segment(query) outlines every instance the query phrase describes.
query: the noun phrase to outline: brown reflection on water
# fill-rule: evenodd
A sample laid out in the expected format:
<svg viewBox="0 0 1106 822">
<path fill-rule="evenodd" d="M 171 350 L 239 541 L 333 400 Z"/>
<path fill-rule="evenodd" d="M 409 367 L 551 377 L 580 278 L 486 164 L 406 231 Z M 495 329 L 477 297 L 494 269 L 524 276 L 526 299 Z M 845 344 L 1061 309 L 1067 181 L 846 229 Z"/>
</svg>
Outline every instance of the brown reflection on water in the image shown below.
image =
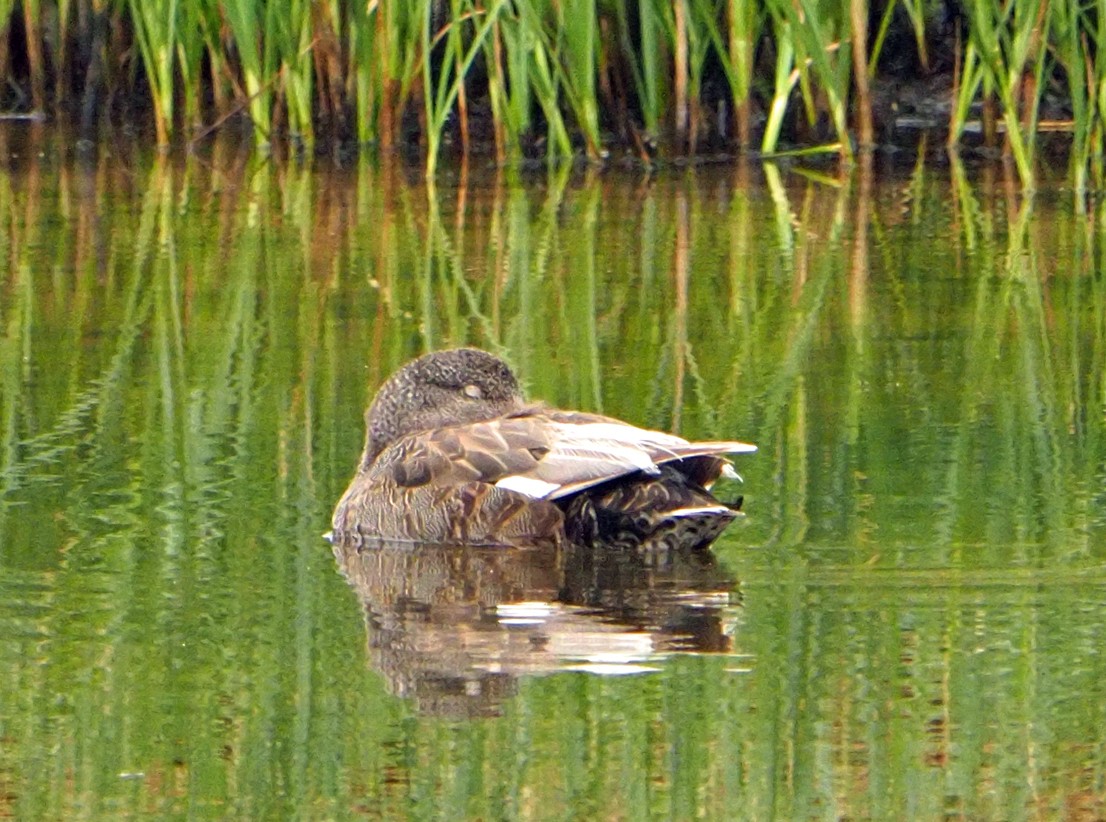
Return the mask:
<svg viewBox="0 0 1106 822">
<path fill-rule="evenodd" d="M 364 608 L 369 663 L 384 676 L 390 693 L 411 699 L 421 713 L 458 717 L 498 714 L 504 700 L 516 694 L 519 678 L 571 670 L 620 675 L 652 672 L 672 653 L 732 653 L 734 631 L 738 620 L 733 578 L 719 567 L 710 551 L 680 551 L 657 558 L 631 549 L 568 547 L 556 550 L 446 546 L 381 542 L 360 546 L 339 543 L 333 548 L 340 567 Z"/>
</svg>

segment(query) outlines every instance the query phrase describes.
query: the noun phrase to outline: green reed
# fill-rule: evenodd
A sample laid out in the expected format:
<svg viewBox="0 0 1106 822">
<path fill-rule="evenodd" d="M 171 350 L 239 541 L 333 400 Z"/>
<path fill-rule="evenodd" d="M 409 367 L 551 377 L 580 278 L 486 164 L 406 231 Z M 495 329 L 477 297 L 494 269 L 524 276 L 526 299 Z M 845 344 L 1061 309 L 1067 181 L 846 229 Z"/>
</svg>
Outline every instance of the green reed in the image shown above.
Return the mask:
<svg viewBox="0 0 1106 822">
<path fill-rule="evenodd" d="M 324 14 L 323 5 L 312 0 L 293 0 L 281 9 L 281 4 L 271 3 L 273 26 L 277 34 L 276 41 L 280 67 L 283 77 L 284 95 L 288 112 L 288 128 L 291 134 L 310 145 L 314 142 L 314 121 L 313 106 L 317 97 L 314 86 L 315 64 L 311 53 L 317 42 L 313 41 L 315 28 L 312 11 L 316 9 L 320 17 Z"/>
<path fill-rule="evenodd" d="M 598 90 L 596 74 L 603 68 L 599 27 L 598 0 L 586 0 L 586 2 L 556 4 L 557 24 L 565 39 L 565 76 L 573 85 L 574 114 L 584 141 L 586 154 L 592 159 L 599 158 L 601 143 Z"/>
<path fill-rule="evenodd" d="M 442 46 L 441 68 L 436 79 L 424 68 L 422 74 L 427 126 L 426 135 L 428 145 L 426 166 L 428 176 L 432 176 L 436 168 L 447 119 L 457 111 L 459 117 L 463 147 L 467 155 L 469 137 L 466 104 L 465 79 L 472 64 L 483 51 L 484 45 L 507 4 L 505 0 L 496 0 L 487 10 L 479 9 L 473 4 L 464 0 L 452 0 L 450 21 L 442 32 L 431 37 L 433 5 L 427 2 L 423 7 L 424 15 L 422 52 L 424 61 L 428 62 L 437 47 Z M 471 39 L 465 38 L 464 25 L 470 21 L 474 24 Z"/>
<path fill-rule="evenodd" d="M 532 88 L 532 96 L 547 124 L 548 153 L 552 157 L 566 157 L 572 154 L 569 122 L 561 106 L 561 93 L 565 86 L 562 73 L 539 10 L 531 6 L 519 6 L 518 11 L 518 34 L 512 41 L 503 41 L 513 46 L 513 53 L 509 63 L 512 70 L 509 76 L 511 83 Z M 518 115 L 523 113 L 517 109 L 527 97 L 521 97 L 515 107 Z"/>
<path fill-rule="evenodd" d="M 1051 4 L 1056 45 L 1054 51 L 1055 60 L 1062 69 L 1067 80 L 1072 111 L 1073 134 L 1070 161 L 1070 172 L 1077 190 L 1084 191 L 1089 183 L 1104 180 L 1102 163 L 1104 124 L 1106 120 L 1106 16 L 1106 2 L 1098 0 L 1093 5 L 1094 14 L 1089 14 L 1084 4 L 1069 1 Z"/>
<path fill-rule="evenodd" d="M 173 117 L 174 83 L 173 79 L 177 36 L 176 29 L 178 0 L 156 0 L 149 2 L 142 0 L 130 0 L 131 16 L 147 73 L 158 143 L 162 145 L 167 144 L 172 129 Z"/>
<path fill-rule="evenodd" d="M 629 69 L 635 98 L 640 112 L 641 127 L 647 140 L 654 141 L 661 135 L 661 127 L 667 106 L 667 79 L 661 70 L 670 51 L 665 44 L 663 17 L 654 3 L 645 2 L 638 4 L 636 20 L 631 20 L 628 4 L 616 4 L 614 8 L 618 34 L 619 49 Z M 635 43 L 640 44 L 640 48 L 635 48 Z"/>
<path fill-rule="evenodd" d="M 752 0 L 730 0 L 727 11 L 729 71 L 727 75 L 730 83 L 737 141 L 741 147 L 749 146 L 751 138 L 750 103 L 754 78 L 753 70 L 756 45 L 760 32 L 761 15 L 757 6 Z"/>
<path fill-rule="evenodd" d="M 262 15 L 264 8 L 249 0 L 229 0 L 224 5 L 224 14 L 239 54 L 241 76 L 244 84 L 245 99 L 259 145 L 268 145 L 270 137 L 271 92 L 269 71 L 271 67 L 269 37 L 262 42 Z"/>
<path fill-rule="evenodd" d="M 768 0 L 767 6 L 776 36 L 777 51 L 774 95 L 762 146 L 764 153 L 776 152 L 783 115 L 790 105 L 793 91 L 798 84 L 804 113 L 808 124 L 812 126 L 821 112 L 829 115 L 838 139 L 837 149 L 846 157 L 852 156 L 847 119 L 848 92 L 852 57 L 848 48 L 843 48 L 842 37 L 847 37 L 847 6 L 805 3 L 797 4 L 783 0 Z M 825 109 L 814 99 L 816 90 L 826 95 Z"/>
<path fill-rule="evenodd" d="M 386 151 L 416 139 L 424 148 L 428 172 L 436 168 L 443 146 L 456 142 L 461 156 L 491 149 L 502 164 L 540 153 L 553 160 L 579 153 L 596 160 L 623 146 L 644 158 L 694 152 L 707 141 L 769 153 L 813 146 L 851 160 L 853 145 L 871 143 L 871 83 L 921 80 L 890 74 L 892 62 L 881 58 L 888 38 L 913 45 L 920 68 L 953 64 L 958 80 L 950 96 L 949 143 L 955 150 L 975 142 L 975 112 L 982 103 L 984 140 L 1001 146 L 1027 188 L 1034 184 L 1042 104 L 1047 94 L 1064 99 L 1068 108 L 1046 126 L 1070 134 L 1071 176 L 1079 189 L 1102 182 L 1103 89 L 1106 78 L 1106 3 L 1099 1 L 972 0 L 961 5 L 963 41 L 928 31 L 927 5 L 919 0 L 889 0 L 870 9 L 863 3 L 768 0 L 646 0 L 633 6 L 608 0 L 492 2 L 421 0 L 413 3 L 291 0 L 283 5 L 262 0 L 25 0 L 0 0 L 0 64 L 15 69 L 7 99 L 18 108 L 60 112 L 79 97 L 94 118 L 97 99 L 132 100 L 132 112 L 148 109 L 159 144 L 168 145 L 183 127 L 193 134 L 208 135 L 236 113 L 248 114 L 259 146 L 279 139 L 310 145 L 319 138 L 377 144 Z M 765 111 L 764 124 L 753 123 L 753 110 Z"/>
<path fill-rule="evenodd" d="M 0 0 L 0 68 L 7 72 L 10 59 L 9 50 L 9 32 L 12 21 L 12 13 L 15 6 L 15 0 Z"/>
<path fill-rule="evenodd" d="M 735 78 L 726 42 L 722 38 L 721 15 L 715 2 L 692 2 L 687 4 L 685 14 L 683 4 L 676 4 L 676 11 L 685 19 L 682 27 L 686 45 L 677 44 L 677 54 L 686 53 L 686 81 L 679 85 L 686 85 L 685 113 L 677 110 L 677 137 L 684 139 L 689 150 L 694 152 L 700 140 L 700 135 L 705 129 L 705 114 L 702 101 L 707 59 L 712 53 L 718 56 L 723 75 L 730 90 L 732 100 L 741 81 Z M 680 123 L 685 123 L 686 131 L 681 129 Z"/>
<path fill-rule="evenodd" d="M 1055 15 L 1049 12 L 1049 5 L 1027 0 L 1016 0 L 1001 7 L 982 0 L 975 0 L 967 4 L 970 23 L 970 37 L 979 59 L 978 67 L 997 94 L 1002 104 L 1007 146 L 1023 181 L 1028 183 L 1034 179 L 1034 138 L 1040 94 L 1035 91 L 1041 86 L 1049 25 Z"/>
</svg>

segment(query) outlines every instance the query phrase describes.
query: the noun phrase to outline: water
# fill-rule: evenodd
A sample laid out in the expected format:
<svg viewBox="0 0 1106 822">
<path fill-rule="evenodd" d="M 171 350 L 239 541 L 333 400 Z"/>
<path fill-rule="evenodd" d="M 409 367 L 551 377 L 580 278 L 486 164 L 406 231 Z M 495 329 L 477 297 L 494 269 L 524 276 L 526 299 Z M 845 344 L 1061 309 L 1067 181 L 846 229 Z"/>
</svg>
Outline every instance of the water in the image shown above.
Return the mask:
<svg viewBox="0 0 1106 822">
<path fill-rule="evenodd" d="M 211 818 L 1102 818 L 1106 804 L 1106 280 L 1102 271 L 1103 215 L 1058 189 L 1021 200 L 993 172 L 922 164 L 840 179 L 802 169 L 706 168 L 645 175 L 614 171 L 516 178 L 484 172 L 431 189 L 391 167 L 316 168 L 240 156 L 221 145 L 200 158 L 160 160 L 120 145 L 116 156 L 84 161 L 48 141 L 29 150 L 9 126 L 0 181 L 0 491 L 0 814 L 22 819 Z M 699 437 L 750 439 L 762 450 L 739 461 L 747 512 L 701 560 L 659 569 L 624 557 L 393 550 L 336 557 L 321 536 L 361 449 L 363 408 L 382 378 L 418 352 L 458 344 L 478 344 L 508 356 L 533 396 Z"/>
</svg>

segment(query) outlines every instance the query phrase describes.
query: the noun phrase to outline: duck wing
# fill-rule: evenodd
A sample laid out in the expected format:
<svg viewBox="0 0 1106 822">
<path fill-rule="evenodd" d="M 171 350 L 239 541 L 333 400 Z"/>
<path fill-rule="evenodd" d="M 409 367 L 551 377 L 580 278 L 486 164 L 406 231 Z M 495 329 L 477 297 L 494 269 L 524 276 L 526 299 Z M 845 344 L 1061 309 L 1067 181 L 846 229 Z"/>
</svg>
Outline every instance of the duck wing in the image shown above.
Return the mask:
<svg viewBox="0 0 1106 822">
<path fill-rule="evenodd" d="M 485 422 L 449 427 L 411 435 L 400 440 L 382 453 L 370 471 L 387 476 L 399 486 L 410 488 L 426 485 L 452 486 L 469 482 L 495 483 L 504 477 L 531 472 L 552 446 L 550 439 L 539 427 L 519 424 L 503 425 L 503 418 Z"/>
<path fill-rule="evenodd" d="M 704 464 L 714 468 L 709 480 L 715 479 L 725 463 L 721 455 L 754 451 L 756 447 L 736 441 L 692 442 L 671 434 L 639 428 L 606 416 L 541 408 L 525 410 L 485 422 L 449 427 L 406 437 L 383 453 L 373 470 L 387 472 L 398 486 L 449 485 L 473 481 L 489 483 L 537 499 L 555 500 L 636 471 L 657 475 L 661 464 L 682 460 L 702 474 Z"/>
<path fill-rule="evenodd" d="M 694 467 L 694 476 L 688 471 L 688 477 L 707 485 L 717 477 L 729 463 L 719 457 L 726 454 L 756 451 L 755 446 L 735 441 L 691 442 L 679 436 L 637 427 L 615 419 L 598 415 L 563 411 L 543 411 L 536 413 L 506 418 L 495 421 L 502 432 L 510 431 L 524 440 L 528 435 L 541 439 L 544 453 L 530 449 L 535 458 L 533 466 L 523 470 L 510 472 L 495 480 L 497 486 L 514 490 L 534 498 L 554 500 L 574 494 L 585 489 L 638 471 L 656 475 L 663 464 L 678 462 Z"/>
</svg>

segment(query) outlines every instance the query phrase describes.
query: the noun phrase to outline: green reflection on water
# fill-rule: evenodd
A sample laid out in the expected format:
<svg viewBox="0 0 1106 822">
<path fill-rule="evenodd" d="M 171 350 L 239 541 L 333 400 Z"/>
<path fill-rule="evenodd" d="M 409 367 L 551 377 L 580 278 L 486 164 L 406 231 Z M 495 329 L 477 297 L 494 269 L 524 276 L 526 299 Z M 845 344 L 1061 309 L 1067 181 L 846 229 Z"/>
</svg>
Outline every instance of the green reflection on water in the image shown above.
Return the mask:
<svg viewBox="0 0 1106 822">
<path fill-rule="evenodd" d="M 925 168 L 828 182 L 773 169 L 713 168 L 652 176 L 559 173 L 525 181 L 491 176 L 429 191 L 389 167 L 318 170 L 220 155 L 200 159 L 75 162 L 50 152 L 10 162 L 0 177 L 0 253 L 6 261 L 0 315 L 0 812 L 23 818 L 154 816 L 240 818 L 399 816 L 685 818 L 1101 816 L 1106 810 L 1106 678 L 1099 641 L 1106 628 L 1106 280 L 1102 272 L 1103 215 L 1047 191 L 1032 201 L 1014 200 L 1001 180 Z M 698 437 L 744 437 L 762 449 L 741 463 L 748 519 L 727 531 L 715 552 L 740 587 L 717 614 L 728 652 L 687 655 L 667 646 L 645 660 L 657 673 L 607 678 L 548 667 L 512 675 L 490 718 L 438 717 L 400 690 L 375 649 L 358 601 L 320 536 L 361 449 L 361 411 L 377 385 L 402 361 L 425 350 L 468 342 L 506 354 L 536 397 Z M 600 620 L 625 635 L 659 637 L 652 606 Z"/>
</svg>

